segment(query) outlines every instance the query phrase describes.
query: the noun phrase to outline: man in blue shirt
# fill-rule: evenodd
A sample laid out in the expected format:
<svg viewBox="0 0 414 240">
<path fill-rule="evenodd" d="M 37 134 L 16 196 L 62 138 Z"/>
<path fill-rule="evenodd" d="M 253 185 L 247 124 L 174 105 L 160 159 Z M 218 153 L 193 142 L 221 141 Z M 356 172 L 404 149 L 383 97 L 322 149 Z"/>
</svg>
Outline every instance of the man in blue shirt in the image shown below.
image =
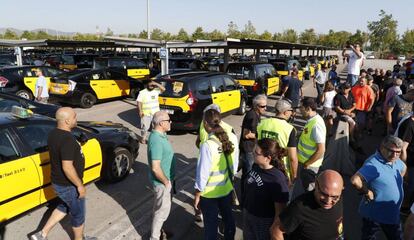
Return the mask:
<svg viewBox="0 0 414 240">
<path fill-rule="evenodd" d="M 400 209 L 403 198 L 403 177 L 406 171 L 406 165 L 399 157 L 401 153 L 403 144 L 402 140 L 394 136 L 387 136 L 381 144 L 380 149 L 366 160 L 364 164 L 351 179 L 351 182 L 358 191 L 364 196 L 360 203 L 359 212 L 363 218 L 362 235 L 361 239 L 375 239 L 375 236 L 381 229 L 388 239 L 402 239 L 402 231 L 400 221 Z"/>
</svg>

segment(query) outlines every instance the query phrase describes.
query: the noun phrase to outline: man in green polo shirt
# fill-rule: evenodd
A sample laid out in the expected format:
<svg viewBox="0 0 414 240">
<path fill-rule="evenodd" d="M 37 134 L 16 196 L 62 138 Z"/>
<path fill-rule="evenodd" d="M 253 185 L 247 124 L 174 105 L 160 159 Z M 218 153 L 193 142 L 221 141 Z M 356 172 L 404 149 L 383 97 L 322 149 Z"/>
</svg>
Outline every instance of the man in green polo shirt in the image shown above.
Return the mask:
<svg viewBox="0 0 414 240">
<path fill-rule="evenodd" d="M 171 121 L 168 114 L 163 111 L 159 111 L 154 114 L 152 121 L 153 129 L 148 139 L 147 148 L 148 163 L 150 168 L 149 174 L 154 190 L 154 198 L 153 217 L 150 240 L 158 240 L 164 233 L 162 229 L 163 223 L 168 217 L 171 207 L 171 196 L 172 182 L 175 174 L 175 160 L 173 148 L 167 138 L 167 133 L 171 128 Z"/>
</svg>

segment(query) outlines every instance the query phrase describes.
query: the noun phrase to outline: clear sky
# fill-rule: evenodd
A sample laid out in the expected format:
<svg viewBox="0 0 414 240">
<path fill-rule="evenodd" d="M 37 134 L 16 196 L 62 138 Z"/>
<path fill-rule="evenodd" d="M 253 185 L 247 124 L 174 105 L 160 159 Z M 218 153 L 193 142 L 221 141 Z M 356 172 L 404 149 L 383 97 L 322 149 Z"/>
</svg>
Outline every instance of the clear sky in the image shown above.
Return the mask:
<svg viewBox="0 0 414 240">
<path fill-rule="evenodd" d="M 357 29 L 367 31 L 367 21 L 378 20 L 379 9 L 383 9 L 389 14 L 391 13 L 398 22 L 398 30 L 400 34 L 409 29 L 414 29 L 414 7 L 413 0 L 345 0 L 341 1 L 329 0 L 292 0 L 288 1 L 272 0 L 150 0 L 150 20 L 151 28 L 156 28 L 175 33 L 182 27 L 190 34 L 200 25 L 207 32 L 216 29 L 226 32 L 229 21 L 235 22 L 241 30 L 250 19 L 259 34 L 266 30 L 273 32 L 281 32 L 286 29 L 292 28 L 299 32 L 309 28 L 314 28 L 317 33 L 326 33 L 330 29 L 337 31 L 344 30 L 353 32 Z M 97 25 L 104 33 L 109 26 L 115 34 L 130 33 L 137 33 L 146 28 L 146 0 L 68 0 L 64 1 L 56 0 L 42 0 L 38 1 L 26 0 L 0 0 L 0 28 L 15 28 L 23 30 L 30 30 L 40 28 L 49 28 L 69 32 L 95 33 Z"/>
</svg>

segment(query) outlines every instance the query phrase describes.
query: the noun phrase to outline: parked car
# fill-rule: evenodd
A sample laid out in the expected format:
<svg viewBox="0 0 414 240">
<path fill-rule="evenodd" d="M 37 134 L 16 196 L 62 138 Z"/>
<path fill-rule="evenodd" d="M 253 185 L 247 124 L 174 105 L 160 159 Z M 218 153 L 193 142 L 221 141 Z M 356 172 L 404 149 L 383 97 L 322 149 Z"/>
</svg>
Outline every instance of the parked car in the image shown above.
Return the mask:
<svg viewBox="0 0 414 240">
<path fill-rule="evenodd" d="M 59 106 L 50 104 L 45 104 L 37 102 L 17 96 L 13 94 L 4 93 L 0 93 L 0 112 L 11 112 L 13 107 L 13 106 L 17 106 L 25 108 L 30 110 L 34 113 L 48 116 L 54 118 L 57 110 L 58 110 Z"/>
<path fill-rule="evenodd" d="M 7 221 L 16 216 L 54 199 L 56 195 L 52 188 L 50 176 L 50 162 L 47 141 L 49 132 L 56 127 L 56 121 L 48 117 L 35 114 L 31 115 L 28 111 L 17 110 L 12 113 L 0 113 L 0 223 Z M 72 132 L 81 146 L 85 160 L 84 183 L 89 183 L 102 177 L 109 182 L 117 182 L 127 177 L 134 161 L 138 155 L 139 145 L 139 138 L 135 133 L 120 124 L 89 122 L 79 122 L 77 127 Z"/>
</svg>

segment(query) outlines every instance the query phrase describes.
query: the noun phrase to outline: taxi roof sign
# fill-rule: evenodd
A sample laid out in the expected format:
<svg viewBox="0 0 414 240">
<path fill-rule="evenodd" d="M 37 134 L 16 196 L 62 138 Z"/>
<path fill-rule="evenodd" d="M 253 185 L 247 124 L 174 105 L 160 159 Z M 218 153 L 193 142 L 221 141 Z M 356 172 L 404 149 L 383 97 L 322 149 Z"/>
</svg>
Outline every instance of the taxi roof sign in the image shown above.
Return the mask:
<svg viewBox="0 0 414 240">
<path fill-rule="evenodd" d="M 24 107 L 14 106 L 13 105 L 11 113 L 14 117 L 22 119 L 31 118 L 29 117 L 33 116 L 33 112 L 31 110 L 23 108 Z"/>
</svg>

